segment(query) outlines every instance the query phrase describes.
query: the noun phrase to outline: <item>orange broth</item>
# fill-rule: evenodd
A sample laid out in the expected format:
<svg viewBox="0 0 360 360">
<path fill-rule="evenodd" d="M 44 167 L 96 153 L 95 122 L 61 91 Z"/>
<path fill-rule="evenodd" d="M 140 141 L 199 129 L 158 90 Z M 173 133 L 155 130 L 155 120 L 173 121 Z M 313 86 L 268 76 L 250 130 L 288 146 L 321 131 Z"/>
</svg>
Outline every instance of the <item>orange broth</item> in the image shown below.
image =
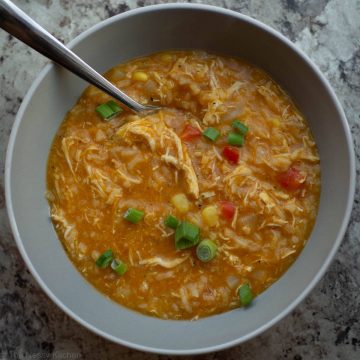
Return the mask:
<svg viewBox="0 0 360 360">
<path fill-rule="evenodd" d="M 244 61 L 198 52 L 165 52 L 133 60 L 115 67 L 105 74 L 110 81 L 139 102 L 164 106 L 158 113 L 142 116 L 125 111 L 108 121 L 103 120 L 94 109 L 112 99 L 90 85 L 67 115 L 57 133 L 50 151 L 47 172 L 47 196 L 55 229 L 68 255 L 81 274 L 101 292 L 120 304 L 143 313 L 166 319 L 194 319 L 226 311 L 241 306 L 237 290 L 243 283 L 249 283 L 254 295 L 261 293 L 282 275 L 300 253 L 313 228 L 319 203 L 320 183 L 319 157 L 314 140 L 305 119 L 288 96 L 264 71 Z M 196 257 L 196 246 L 182 250 L 175 250 L 174 230 L 164 225 L 164 219 L 170 214 L 199 226 L 201 239 L 210 239 L 218 246 L 215 258 L 205 264 Z M 243 146 L 234 148 L 240 158 L 236 163 L 229 160 L 223 152 L 235 118 L 248 127 Z M 127 264 L 127 271 L 122 277 L 109 268 L 99 268 L 95 261 L 106 249 L 112 249 L 114 256 Z M 144 218 L 134 225 L 123 218 L 128 207 L 144 211 Z M 229 201 L 235 208 L 235 213 L 228 219 L 221 211 L 221 201 Z M 215 142 L 200 134 L 209 127 L 217 129 L 222 135 Z M 200 133 L 190 139 L 184 136 L 184 128 L 189 127 Z M 172 197 L 182 193 L 181 205 Z M 297 178 L 288 179 L 295 170 Z"/>
</svg>

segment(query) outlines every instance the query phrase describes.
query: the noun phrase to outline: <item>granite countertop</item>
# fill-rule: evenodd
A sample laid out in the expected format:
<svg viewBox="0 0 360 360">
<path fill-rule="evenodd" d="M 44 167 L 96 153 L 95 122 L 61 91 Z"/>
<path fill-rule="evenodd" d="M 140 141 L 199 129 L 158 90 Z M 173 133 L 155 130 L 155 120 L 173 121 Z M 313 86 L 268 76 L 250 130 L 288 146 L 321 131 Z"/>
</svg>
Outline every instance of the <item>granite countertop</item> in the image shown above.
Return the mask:
<svg viewBox="0 0 360 360">
<path fill-rule="evenodd" d="M 74 359 L 170 359 L 169 357 L 146 354 L 111 343 L 91 333 L 71 319 L 52 303 L 39 287 L 22 261 L 11 233 L 5 207 L 4 192 L 4 165 L 6 148 L 12 124 L 23 97 L 35 78 L 46 63 L 46 59 L 4 32 L 0 31 L 0 239 L 0 359 L 46 359 L 51 358 Z M 342 245 L 325 276 L 303 303 L 278 324 L 258 337 L 232 349 L 199 357 L 205 359 L 234 359 L 251 360 L 274 359 L 360 359 L 360 218 L 359 173 L 358 169 L 356 198 L 350 223 Z M 359 170 L 360 151 L 360 0 L 211 0 L 201 2 L 226 7 L 251 16 L 267 24 L 281 32 L 302 48 L 320 68 L 333 86 L 343 106 L 353 134 L 357 158 L 357 166 Z M 99 21 L 129 9 L 166 1 L 145 0 L 139 1 L 125 0 L 18 0 L 14 2 L 62 41 L 67 42 Z"/>
</svg>

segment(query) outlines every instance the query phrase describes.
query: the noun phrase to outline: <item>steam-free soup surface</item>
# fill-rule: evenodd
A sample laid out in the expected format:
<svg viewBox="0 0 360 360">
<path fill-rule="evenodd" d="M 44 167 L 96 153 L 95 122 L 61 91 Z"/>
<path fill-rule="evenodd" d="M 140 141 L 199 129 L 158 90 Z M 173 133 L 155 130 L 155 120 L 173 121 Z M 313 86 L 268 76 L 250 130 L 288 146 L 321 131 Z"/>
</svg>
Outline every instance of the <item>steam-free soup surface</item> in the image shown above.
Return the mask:
<svg viewBox="0 0 360 360">
<path fill-rule="evenodd" d="M 166 52 L 134 60 L 117 66 L 105 74 L 109 80 L 139 102 L 164 106 L 164 110 L 141 117 L 124 111 L 105 121 L 95 109 L 112 99 L 92 86 L 88 88 L 63 121 L 50 151 L 47 174 L 47 196 L 51 209 L 51 217 L 59 237 L 71 260 L 84 277 L 100 291 L 122 305 L 144 313 L 167 319 L 194 319 L 226 311 L 241 305 L 238 288 L 247 283 L 255 297 L 279 278 L 300 253 L 313 227 L 319 202 L 320 170 L 317 149 L 306 121 L 289 97 L 265 72 L 247 62 L 198 52 Z M 163 223 L 171 213 L 180 222 L 186 221 L 200 230 L 200 236 L 191 247 L 180 250 L 175 243 L 175 230 Z M 112 250 L 113 258 L 121 260 L 127 271 L 121 275 L 110 266 L 101 267 L 96 262 L 105 250 Z M 217 247 L 214 257 L 207 262 L 200 261 L 196 252 L 197 242 L 207 238 Z M 139 211 L 143 216 L 136 224 L 123 217 L 129 208 Z M 203 132 L 211 127 L 212 138 L 205 137 Z M 242 124 L 239 130 L 234 119 Z"/>
</svg>

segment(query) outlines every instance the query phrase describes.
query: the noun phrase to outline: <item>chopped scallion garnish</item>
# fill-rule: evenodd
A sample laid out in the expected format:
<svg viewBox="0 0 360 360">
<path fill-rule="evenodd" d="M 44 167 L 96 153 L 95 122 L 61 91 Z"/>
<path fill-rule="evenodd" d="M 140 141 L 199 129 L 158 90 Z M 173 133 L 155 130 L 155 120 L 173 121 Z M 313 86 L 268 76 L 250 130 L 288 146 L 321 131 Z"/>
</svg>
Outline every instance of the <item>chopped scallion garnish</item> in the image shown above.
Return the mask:
<svg viewBox="0 0 360 360">
<path fill-rule="evenodd" d="M 123 109 L 112 100 L 111 100 L 106 103 L 100 105 L 95 109 L 98 114 L 105 120 L 109 120 L 115 116 L 123 111 Z"/>
<path fill-rule="evenodd" d="M 251 288 L 249 284 L 247 283 L 242 285 L 241 285 L 238 290 L 239 295 L 240 299 L 240 302 L 242 306 L 249 306 L 253 299 L 253 296 Z"/>
<path fill-rule="evenodd" d="M 107 102 L 107 105 L 116 113 L 122 112 L 123 110 L 115 101 L 111 100 Z"/>
<path fill-rule="evenodd" d="M 229 144 L 234 146 L 241 147 L 243 145 L 244 141 L 244 137 L 243 135 L 232 132 L 228 134 L 228 138 L 227 139 Z"/>
<path fill-rule="evenodd" d="M 176 228 L 175 235 L 175 248 L 179 250 L 180 250 L 195 246 L 199 241 L 200 231 L 199 227 L 186 221 L 184 221 Z"/>
<path fill-rule="evenodd" d="M 139 222 L 143 217 L 144 216 L 144 212 L 133 208 L 130 208 L 125 212 L 124 217 L 125 219 L 130 222 L 135 224 Z"/>
<path fill-rule="evenodd" d="M 101 268 L 105 268 L 110 264 L 113 259 L 113 252 L 110 248 L 100 255 L 96 261 L 96 265 Z"/>
<path fill-rule="evenodd" d="M 165 226 L 169 227 L 175 230 L 180 223 L 180 222 L 177 218 L 172 215 L 169 215 L 164 221 Z"/>
<path fill-rule="evenodd" d="M 114 112 L 113 111 L 107 104 L 101 104 L 95 109 L 98 114 L 104 119 L 110 119 Z"/>
<path fill-rule="evenodd" d="M 248 131 L 249 130 L 247 126 L 238 120 L 236 118 L 232 123 L 232 127 L 240 133 L 240 134 L 245 135 Z"/>
<path fill-rule="evenodd" d="M 203 136 L 212 141 L 215 141 L 219 138 L 220 134 L 220 133 L 217 129 L 210 127 L 206 129 L 205 129 L 203 133 L 202 132 Z"/>
<path fill-rule="evenodd" d="M 209 240 L 202 240 L 197 247 L 196 252 L 198 259 L 202 261 L 203 262 L 207 262 L 213 259 L 216 255 L 217 251 L 217 247 L 215 243 L 213 241 Z"/>
<path fill-rule="evenodd" d="M 127 264 L 122 261 L 118 259 L 114 259 L 111 264 L 111 268 L 119 275 L 124 275 L 127 271 Z"/>
</svg>

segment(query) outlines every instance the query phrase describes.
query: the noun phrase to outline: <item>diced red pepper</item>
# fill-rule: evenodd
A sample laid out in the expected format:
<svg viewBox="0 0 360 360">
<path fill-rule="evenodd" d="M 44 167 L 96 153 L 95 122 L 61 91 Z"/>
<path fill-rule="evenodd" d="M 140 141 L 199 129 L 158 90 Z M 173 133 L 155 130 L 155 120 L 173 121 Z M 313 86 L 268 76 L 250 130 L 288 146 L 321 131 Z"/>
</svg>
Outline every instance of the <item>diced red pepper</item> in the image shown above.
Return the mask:
<svg viewBox="0 0 360 360">
<path fill-rule="evenodd" d="M 230 221 L 233 219 L 236 209 L 235 205 L 232 202 L 228 201 L 220 201 L 219 203 L 220 213 L 223 218 Z"/>
<path fill-rule="evenodd" d="M 239 151 L 237 148 L 229 146 L 225 146 L 222 151 L 222 155 L 230 162 L 234 164 L 237 164 L 239 159 Z"/>
<path fill-rule="evenodd" d="M 290 167 L 286 172 L 279 174 L 277 179 L 279 183 L 284 189 L 291 190 L 296 190 L 298 189 L 304 184 L 306 177 L 301 171 L 294 167 Z"/>
<path fill-rule="evenodd" d="M 187 124 L 184 128 L 182 133 L 181 135 L 181 139 L 185 141 L 190 141 L 200 137 L 202 134 L 202 133 L 199 129 Z"/>
</svg>

